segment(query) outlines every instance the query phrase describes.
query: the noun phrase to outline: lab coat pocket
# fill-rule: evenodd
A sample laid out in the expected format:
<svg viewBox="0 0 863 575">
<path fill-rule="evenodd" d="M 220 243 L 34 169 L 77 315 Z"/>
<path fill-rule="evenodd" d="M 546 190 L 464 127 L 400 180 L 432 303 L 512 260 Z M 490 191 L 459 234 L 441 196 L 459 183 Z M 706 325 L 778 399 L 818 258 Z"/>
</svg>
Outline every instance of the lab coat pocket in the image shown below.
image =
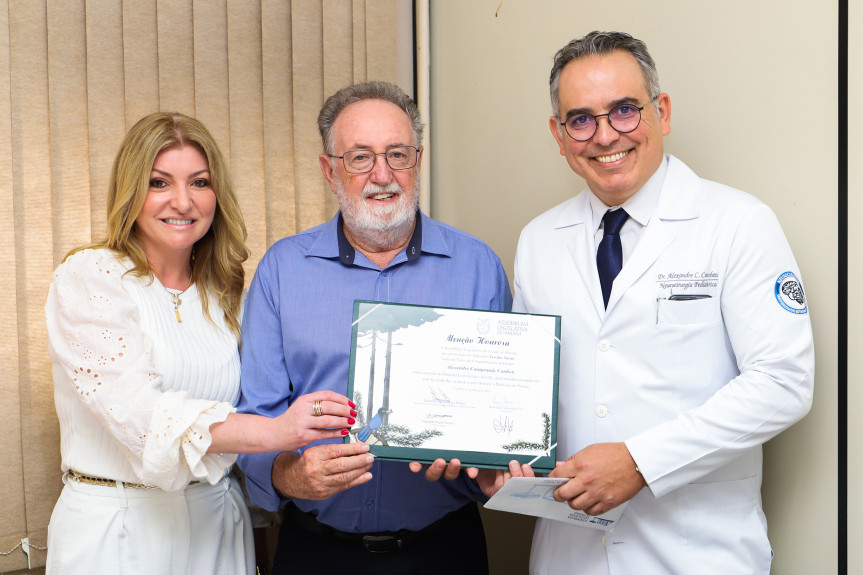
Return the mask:
<svg viewBox="0 0 863 575">
<path fill-rule="evenodd" d="M 704 549 L 724 549 L 726 553 L 713 553 L 710 568 L 702 573 L 737 574 L 768 573 L 771 567 L 772 552 L 767 536 L 766 524 L 760 503 L 760 475 L 749 478 L 708 483 L 692 483 L 681 488 L 678 499 L 681 505 L 680 514 L 686 547 L 692 554 L 692 564 L 704 560 Z"/>
<path fill-rule="evenodd" d="M 706 297 L 699 299 L 677 300 L 662 298 L 657 300 L 658 307 L 657 312 L 657 324 L 669 324 L 684 325 L 714 322 L 720 320 L 719 298 Z"/>
</svg>

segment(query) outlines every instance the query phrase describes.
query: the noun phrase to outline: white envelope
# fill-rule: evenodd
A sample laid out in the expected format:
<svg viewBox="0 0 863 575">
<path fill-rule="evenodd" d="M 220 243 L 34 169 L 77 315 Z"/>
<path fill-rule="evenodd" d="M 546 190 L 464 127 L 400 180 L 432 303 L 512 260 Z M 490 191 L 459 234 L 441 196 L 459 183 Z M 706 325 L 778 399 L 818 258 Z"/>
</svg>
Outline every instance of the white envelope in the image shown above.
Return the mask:
<svg viewBox="0 0 863 575">
<path fill-rule="evenodd" d="M 569 480 L 565 478 L 513 477 L 485 504 L 485 508 L 546 518 L 608 532 L 613 530 L 627 504 L 625 503 L 600 516 L 592 516 L 581 511 L 573 510 L 567 503 L 555 501 L 552 496 L 555 489 Z"/>
</svg>

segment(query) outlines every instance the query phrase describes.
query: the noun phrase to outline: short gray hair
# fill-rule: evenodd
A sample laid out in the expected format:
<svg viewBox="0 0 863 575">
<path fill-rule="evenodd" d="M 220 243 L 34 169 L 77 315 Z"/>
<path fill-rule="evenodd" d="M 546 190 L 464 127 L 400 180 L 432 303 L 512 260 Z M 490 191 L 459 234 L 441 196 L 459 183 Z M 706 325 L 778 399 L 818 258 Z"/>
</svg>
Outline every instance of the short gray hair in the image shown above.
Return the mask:
<svg viewBox="0 0 863 575">
<path fill-rule="evenodd" d="M 404 111 L 411 121 L 416 147 L 421 145 L 424 126 L 417 107 L 413 100 L 399 87 L 391 83 L 380 81 L 370 81 L 349 86 L 341 89 L 327 99 L 319 113 L 317 122 L 325 154 L 332 154 L 334 150 L 333 125 L 341 112 L 350 105 L 365 100 L 380 100 L 392 103 Z"/>
<path fill-rule="evenodd" d="M 661 93 L 658 75 L 654 61 L 650 55 L 644 42 L 622 32 L 605 32 L 593 31 L 581 38 L 574 39 L 556 53 L 549 80 L 551 102 L 553 115 L 559 118 L 560 114 L 559 87 L 562 70 L 570 62 L 590 56 L 609 54 L 618 50 L 626 51 L 633 56 L 640 66 L 643 76 L 645 87 L 651 100 L 655 98 Z"/>
</svg>

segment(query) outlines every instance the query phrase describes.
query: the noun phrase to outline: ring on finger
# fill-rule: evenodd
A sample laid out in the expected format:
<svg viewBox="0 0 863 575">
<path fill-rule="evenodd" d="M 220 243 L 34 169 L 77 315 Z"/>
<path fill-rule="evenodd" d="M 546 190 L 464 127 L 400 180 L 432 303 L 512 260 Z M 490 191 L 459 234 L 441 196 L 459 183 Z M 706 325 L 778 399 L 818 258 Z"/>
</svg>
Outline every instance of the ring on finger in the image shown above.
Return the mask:
<svg viewBox="0 0 863 575">
<path fill-rule="evenodd" d="M 322 404 L 322 400 L 315 400 L 313 403 L 313 415 L 316 416 L 322 416 L 323 414 Z"/>
</svg>

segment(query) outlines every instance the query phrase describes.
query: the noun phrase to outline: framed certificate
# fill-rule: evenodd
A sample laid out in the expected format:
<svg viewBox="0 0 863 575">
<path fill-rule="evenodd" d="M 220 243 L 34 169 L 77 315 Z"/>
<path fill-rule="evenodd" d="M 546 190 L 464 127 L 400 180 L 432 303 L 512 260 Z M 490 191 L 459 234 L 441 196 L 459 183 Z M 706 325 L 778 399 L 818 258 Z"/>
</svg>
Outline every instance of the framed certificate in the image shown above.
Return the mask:
<svg viewBox="0 0 863 575">
<path fill-rule="evenodd" d="M 560 317 L 397 304 L 357 300 L 354 304 L 354 314 L 348 395 L 357 405 L 358 419 L 346 440 L 370 443 L 372 453 L 383 460 L 431 462 L 438 458 L 458 458 L 464 467 L 506 468 L 511 459 L 530 464 L 538 472 L 552 471 L 555 461 L 559 361 Z"/>
</svg>

